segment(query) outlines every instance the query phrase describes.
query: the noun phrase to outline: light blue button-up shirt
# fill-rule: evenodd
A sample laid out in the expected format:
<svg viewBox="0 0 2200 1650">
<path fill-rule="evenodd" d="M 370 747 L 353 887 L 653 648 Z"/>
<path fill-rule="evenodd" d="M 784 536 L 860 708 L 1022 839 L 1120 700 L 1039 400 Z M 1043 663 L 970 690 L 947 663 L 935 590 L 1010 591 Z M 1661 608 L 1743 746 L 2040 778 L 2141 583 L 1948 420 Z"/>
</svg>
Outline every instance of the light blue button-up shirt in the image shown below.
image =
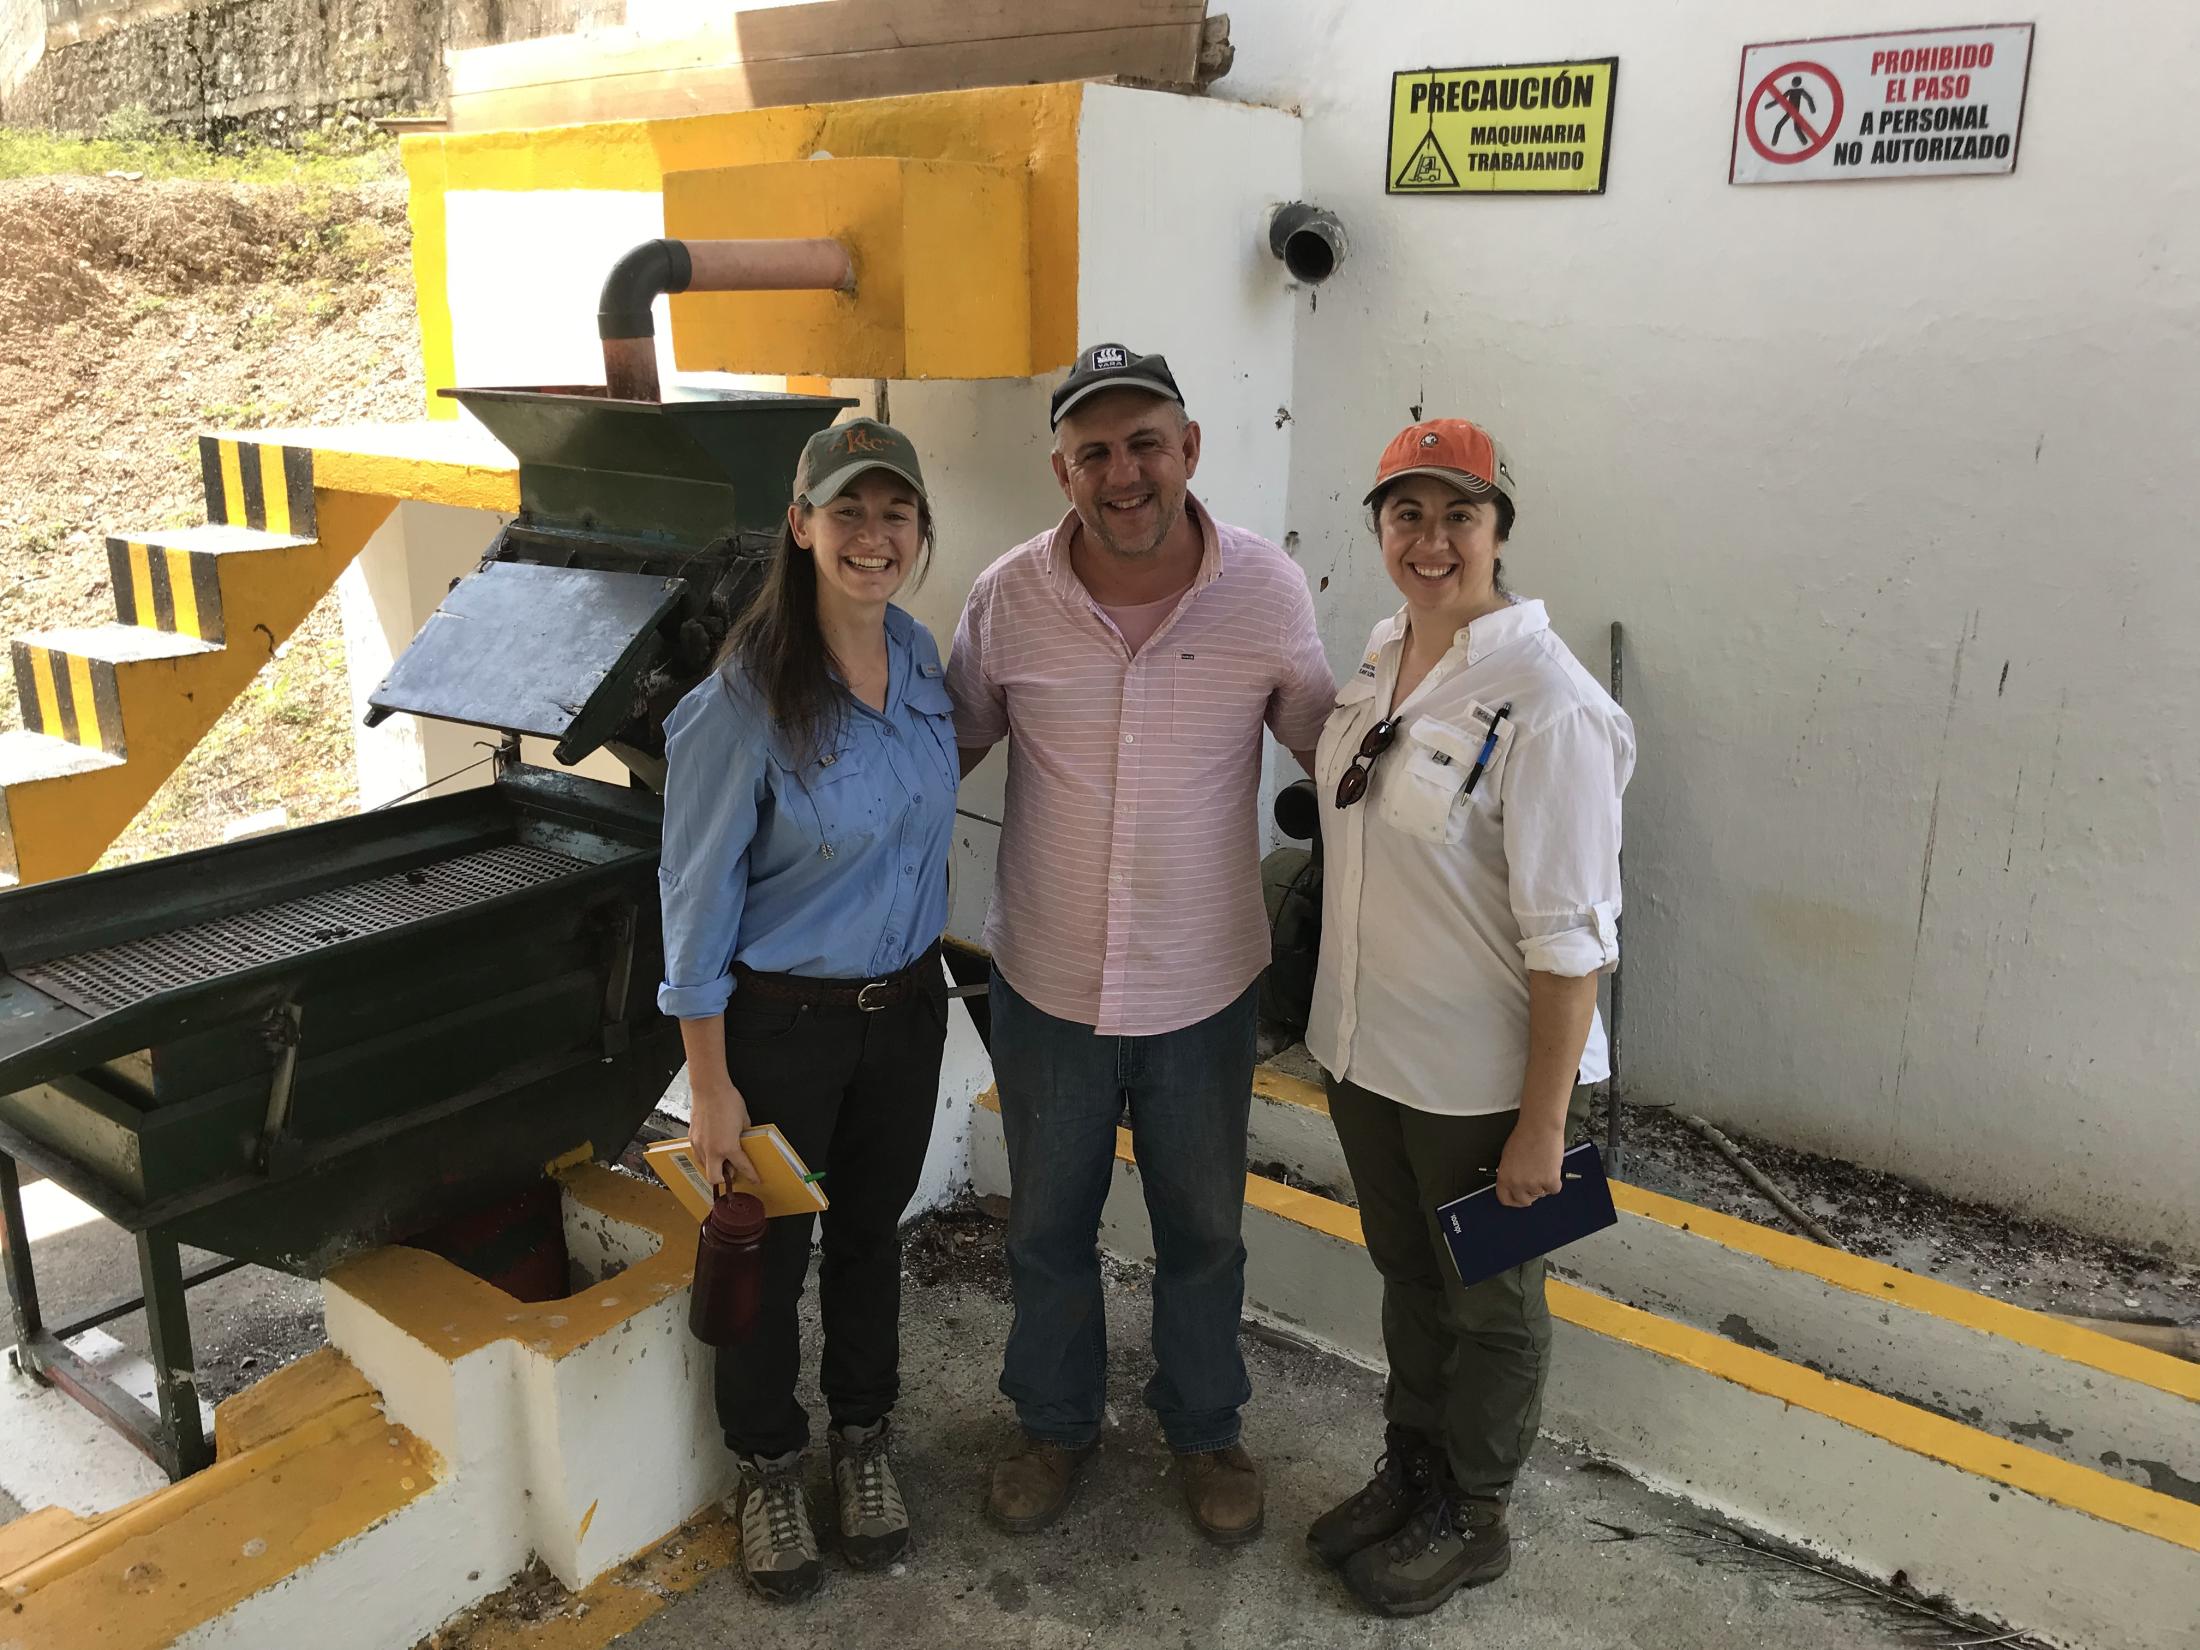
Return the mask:
<svg viewBox="0 0 2200 1650">
<path fill-rule="evenodd" d="M 831 979 L 875 979 L 911 964 L 941 936 L 947 916 L 946 866 L 960 769 L 949 702 L 934 638 L 904 611 L 890 606 L 885 616 L 890 672 L 883 712 L 854 704 L 819 754 L 797 765 L 754 684 L 737 663 L 714 672 L 682 699 L 667 721 L 667 771 L 660 883 L 666 975 L 656 999 L 662 1012 L 683 1019 L 722 1014 L 733 992 L 732 967 Z"/>
</svg>

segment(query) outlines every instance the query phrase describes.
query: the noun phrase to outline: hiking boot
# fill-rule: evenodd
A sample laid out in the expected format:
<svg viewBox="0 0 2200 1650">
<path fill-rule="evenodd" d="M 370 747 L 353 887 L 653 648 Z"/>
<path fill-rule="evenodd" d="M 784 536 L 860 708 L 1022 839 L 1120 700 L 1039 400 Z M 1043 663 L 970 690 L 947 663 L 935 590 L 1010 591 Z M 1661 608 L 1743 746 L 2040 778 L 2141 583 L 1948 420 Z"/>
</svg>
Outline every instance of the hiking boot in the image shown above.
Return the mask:
<svg viewBox="0 0 2200 1650">
<path fill-rule="evenodd" d="M 1307 1545 L 1324 1564 L 1337 1568 L 1356 1553 L 1398 1533 L 1427 1496 L 1439 1468 L 1439 1455 L 1433 1440 L 1394 1425 L 1386 1429 L 1384 1453 L 1378 1458 L 1372 1478 L 1358 1491 L 1323 1514 L 1307 1531 Z"/>
<path fill-rule="evenodd" d="M 1209 1539 L 1221 1545 L 1237 1545 L 1257 1537 L 1264 1524 L 1264 1492 L 1260 1467 L 1242 1446 L 1234 1444 L 1222 1450 L 1178 1455 L 1176 1459 L 1186 1504 L 1194 1523 Z"/>
<path fill-rule="evenodd" d="M 1347 1586 L 1364 1603 L 1386 1616 L 1413 1616 L 1433 1611 L 1463 1587 L 1480 1586 L 1504 1574 L 1510 1563 L 1510 1539 L 1501 1502 L 1467 1498 L 1447 1482 L 1438 1482 L 1395 1535 L 1360 1551 L 1345 1562 L 1342 1573 Z"/>
<path fill-rule="evenodd" d="M 748 1582 L 762 1597 L 781 1602 L 807 1597 L 818 1589 L 823 1574 L 801 1479 L 801 1454 L 798 1450 L 778 1457 L 739 1456 L 740 1482 L 729 1505 L 740 1534 L 740 1557 Z"/>
<path fill-rule="evenodd" d="M 1095 1444 L 1075 1448 L 1022 1434 L 1016 1449 L 993 1466 L 986 1510 L 993 1523 L 1012 1533 L 1029 1533 L 1049 1525 L 1066 1508 L 1076 1472 L 1094 1451 Z"/>
<path fill-rule="evenodd" d="M 829 1437 L 832 1477 L 836 1494 L 840 1546 L 850 1565 L 867 1570 L 889 1564 L 908 1548 L 911 1524 L 887 1452 L 887 1421 L 883 1418 L 867 1427 L 834 1428 Z"/>
</svg>

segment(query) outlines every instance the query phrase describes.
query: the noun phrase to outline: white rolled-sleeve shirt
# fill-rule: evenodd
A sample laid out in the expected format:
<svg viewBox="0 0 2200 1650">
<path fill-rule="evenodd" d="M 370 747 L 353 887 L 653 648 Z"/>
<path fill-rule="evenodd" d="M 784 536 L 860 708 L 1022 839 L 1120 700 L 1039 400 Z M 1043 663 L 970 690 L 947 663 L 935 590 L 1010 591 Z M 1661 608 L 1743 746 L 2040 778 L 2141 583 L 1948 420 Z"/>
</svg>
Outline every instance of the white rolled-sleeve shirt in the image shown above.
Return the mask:
<svg viewBox="0 0 2200 1650">
<path fill-rule="evenodd" d="M 1583 977 L 1615 964 L 1620 901 L 1621 798 L 1633 770 L 1635 746 L 1631 721 L 1550 629 L 1543 602 L 1521 600 L 1458 631 L 1451 648 L 1399 708 L 1395 740 L 1373 764 L 1366 796 L 1352 808 L 1335 807 L 1336 785 L 1370 729 L 1390 713 L 1408 623 L 1402 611 L 1374 627 L 1363 661 L 1341 689 L 1316 751 L 1324 855 L 1324 923 L 1306 1044 L 1329 1073 L 1418 1110 L 1458 1115 L 1499 1113 L 1519 1106 L 1528 1050 L 1528 971 Z M 1607 1076 L 1607 1046 L 1600 1016 L 1593 1025 L 1579 1071 L 1582 1083 Z M 1497 741 L 1471 790 L 1467 787 L 1495 720 Z"/>
</svg>

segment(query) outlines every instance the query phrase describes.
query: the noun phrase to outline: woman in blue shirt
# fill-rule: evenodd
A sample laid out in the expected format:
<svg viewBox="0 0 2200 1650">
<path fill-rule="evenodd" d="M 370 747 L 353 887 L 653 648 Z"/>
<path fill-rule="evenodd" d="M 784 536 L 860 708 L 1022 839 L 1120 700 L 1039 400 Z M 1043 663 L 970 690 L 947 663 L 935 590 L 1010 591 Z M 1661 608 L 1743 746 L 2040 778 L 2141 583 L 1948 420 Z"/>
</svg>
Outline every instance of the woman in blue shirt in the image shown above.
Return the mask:
<svg viewBox="0 0 2200 1650">
<path fill-rule="evenodd" d="M 898 1394 L 899 1219 L 917 1186 L 935 1111 L 948 999 L 937 945 L 947 914 L 946 862 L 959 768 L 935 640 L 890 600 L 929 555 L 933 531 L 916 451 L 898 430 L 863 418 L 822 431 L 805 446 L 780 547 L 760 589 L 734 626 L 716 670 L 683 699 L 666 723 L 668 767 L 660 883 L 667 971 L 658 1005 L 681 1022 L 693 1098 L 691 1133 L 698 1160 L 717 1181 L 755 1178 L 739 1138 L 751 1124 L 774 1123 L 823 1181 L 832 1205 L 822 1218 L 822 1365 L 841 1546 L 852 1565 L 883 1566 L 907 1547 L 909 1522 L 886 1452 L 887 1417 Z M 751 1338 L 716 1358 L 717 1415 L 742 1471 L 734 1506 L 748 1579 L 767 1598 L 805 1597 L 823 1578 L 800 1477 L 809 1419 L 795 1396 L 800 1351 L 798 1313 L 815 1217 L 781 1216 L 766 1228 L 762 1311 Z"/>
</svg>

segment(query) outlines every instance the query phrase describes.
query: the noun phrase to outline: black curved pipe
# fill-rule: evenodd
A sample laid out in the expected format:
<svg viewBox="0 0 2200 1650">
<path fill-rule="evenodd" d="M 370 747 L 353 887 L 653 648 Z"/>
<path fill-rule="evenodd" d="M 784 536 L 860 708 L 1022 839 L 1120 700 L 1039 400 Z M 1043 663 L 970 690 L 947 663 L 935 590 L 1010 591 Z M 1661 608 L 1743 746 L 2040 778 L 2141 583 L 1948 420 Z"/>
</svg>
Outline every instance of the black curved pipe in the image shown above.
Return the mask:
<svg viewBox="0 0 2200 1650">
<path fill-rule="evenodd" d="M 660 237 L 634 246 L 615 263 L 604 282 L 599 303 L 599 338 L 607 340 L 654 338 L 652 307 L 657 296 L 687 291 L 693 275 L 692 257 L 684 241 Z"/>
</svg>

